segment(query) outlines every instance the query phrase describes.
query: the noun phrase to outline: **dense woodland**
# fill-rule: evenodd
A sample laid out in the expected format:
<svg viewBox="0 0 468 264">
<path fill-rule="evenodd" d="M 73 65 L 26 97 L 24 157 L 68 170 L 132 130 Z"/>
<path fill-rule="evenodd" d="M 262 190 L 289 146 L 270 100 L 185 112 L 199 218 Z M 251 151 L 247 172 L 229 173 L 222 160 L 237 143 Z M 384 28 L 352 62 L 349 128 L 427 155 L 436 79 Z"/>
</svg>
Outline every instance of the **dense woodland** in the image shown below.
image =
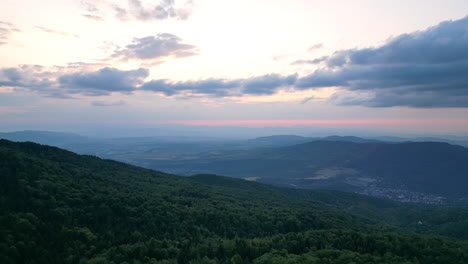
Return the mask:
<svg viewBox="0 0 468 264">
<path fill-rule="evenodd" d="M 0 263 L 217 263 L 419 263 L 468 264 L 468 210 L 452 208 L 423 208 L 349 193 L 287 189 L 213 175 L 200 175 L 187 178 L 166 174 L 96 157 L 79 155 L 57 148 L 31 143 L 16 143 L 0 139 Z"/>
</svg>

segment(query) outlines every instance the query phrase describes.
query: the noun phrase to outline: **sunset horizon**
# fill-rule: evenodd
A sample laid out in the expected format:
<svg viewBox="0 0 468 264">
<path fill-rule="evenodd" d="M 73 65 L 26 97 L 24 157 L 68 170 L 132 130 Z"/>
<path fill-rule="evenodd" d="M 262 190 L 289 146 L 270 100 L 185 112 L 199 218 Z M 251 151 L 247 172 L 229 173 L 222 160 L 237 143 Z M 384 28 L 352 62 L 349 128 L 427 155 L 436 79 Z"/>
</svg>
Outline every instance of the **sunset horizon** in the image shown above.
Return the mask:
<svg viewBox="0 0 468 264">
<path fill-rule="evenodd" d="M 431 1 L 430 5 L 422 2 L 388 1 L 377 5 L 369 0 L 353 3 L 338 1 L 239 1 L 227 4 L 209 0 L 189 1 L 126 1 L 48 0 L 40 4 L 26 0 L 10 1 L 2 2 L 0 12 L 0 130 L 9 131 L 14 127 L 33 129 L 37 128 L 55 130 L 62 124 L 65 128 L 71 121 L 84 127 L 100 123 L 118 122 L 127 123 L 205 125 L 275 126 L 316 125 L 339 128 L 347 127 L 377 128 L 412 132 L 468 134 L 468 96 L 466 71 L 468 67 L 468 16 L 468 3 L 464 1 Z"/>
</svg>

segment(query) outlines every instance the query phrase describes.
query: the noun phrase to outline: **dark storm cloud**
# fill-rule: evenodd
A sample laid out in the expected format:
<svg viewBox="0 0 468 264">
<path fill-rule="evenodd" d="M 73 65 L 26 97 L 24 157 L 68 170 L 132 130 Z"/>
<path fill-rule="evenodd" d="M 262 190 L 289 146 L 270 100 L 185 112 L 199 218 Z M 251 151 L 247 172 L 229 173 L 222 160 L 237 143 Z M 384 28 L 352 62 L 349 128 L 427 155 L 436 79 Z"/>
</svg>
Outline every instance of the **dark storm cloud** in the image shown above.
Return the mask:
<svg viewBox="0 0 468 264">
<path fill-rule="evenodd" d="M 142 84 L 144 80 L 149 74 L 148 70 L 142 68 L 135 70 L 123 71 L 113 68 L 104 68 L 94 72 L 80 73 L 68 74 L 60 76 L 58 79 L 59 85 L 72 93 L 78 93 L 88 95 L 104 95 L 113 92 L 131 92 L 137 89 L 137 86 Z"/>
<path fill-rule="evenodd" d="M 183 43 L 181 38 L 171 34 L 165 33 L 161 33 L 155 36 L 150 36 L 142 38 L 135 38 L 132 43 L 122 48 L 117 49 L 111 57 L 120 58 L 123 60 L 135 59 L 150 60 L 162 58 L 170 56 L 178 58 L 183 57 L 187 57 L 197 55 L 197 49 L 195 46 Z"/>
<path fill-rule="evenodd" d="M 339 51 L 326 60 L 327 68 L 317 70 L 312 74 L 299 79 L 295 85 L 299 89 L 338 86 L 345 90 L 353 91 L 353 94 L 338 92 L 332 99 L 334 103 L 345 105 L 361 105 L 375 107 L 407 106 L 412 107 L 468 107 L 468 17 L 460 20 L 443 22 L 426 30 L 402 35 L 392 39 L 380 47 Z"/>
</svg>

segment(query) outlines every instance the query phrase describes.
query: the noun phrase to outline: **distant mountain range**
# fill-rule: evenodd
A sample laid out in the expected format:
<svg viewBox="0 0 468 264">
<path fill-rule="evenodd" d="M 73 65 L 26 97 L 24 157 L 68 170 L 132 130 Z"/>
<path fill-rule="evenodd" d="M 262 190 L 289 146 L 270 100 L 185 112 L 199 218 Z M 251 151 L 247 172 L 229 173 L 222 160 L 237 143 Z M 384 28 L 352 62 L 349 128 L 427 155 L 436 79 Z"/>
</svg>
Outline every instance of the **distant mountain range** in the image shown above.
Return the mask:
<svg viewBox="0 0 468 264">
<path fill-rule="evenodd" d="M 305 137 L 293 135 L 273 135 L 275 136 L 260 137 L 246 141 L 254 145 L 257 145 L 261 147 L 272 147 L 293 145 L 298 144 L 321 140 L 322 141 L 338 141 L 349 142 L 362 143 L 379 142 L 383 142 L 378 140 L 372 139 L 366 139 L 358 137 L 350 136 L 339 136 L 333 135 L 335 136 L 321 137 Z"/>
<path fill-rule="evenodd" d="M 15 132 L 0 132 L 0 138 L 1 138 L 13 141 L 22 142 L 29 141 L 37 143 L 55 146 L 64 145 L 73 143 L 78 142 L 86 142 L 90 140 L 89 138 L 81 136 L 76 134 L 70 133 L 55 132 L 45 131 L 19 131 Z"/>
<path fill-rule="evenodd" d="M 175 173 L 192 174 L 204 172 L 248 179 L 268 183 L 299 188 L 332 189 L 356 192 L 386 197 L 403 201 L 409 201 L 429 203 L 443 203 L 445 198 L 462 199 L 468 196 L 468 149 L 460 146 L 437 142 L 373 143 L 357 143 L 345 141 L 315 141 L 307 143 L 282 147 L 227 152 L 216 155 L 209 155 L 193 157 L 189 159 L 163 159 L 153 160 L 149 157 L 140 156 L 137 162 L 147 162 L 146 166 L 152 168 L 158 168 Z"/>
<path fill-rule="evenodd" d="M 31 141 L 60 147 L 83 154 L 89 154 L 121 161 L 139 166 L 186 176 L 203 173 L 218 174 L 271 184 L 296 188 L 341 190 L 389 198 L 401 201 L 441 204 L 448 203 L 468 203 L 468 149 L 460 146 L 437 142 L 396 142 L 397 138 L 387 137 L 388 142 L 351 136 L 307 137 L 292 135 L 278 135 L 245 140 L 216 140 L 189 138 L 167 138 L 155 137 L 133 138 L 99 139 L 83 137 L 75 134 L 40 131 L 22 131 L 24 132 L 1 133 L 0 137 L 16 141 Z"/>
</svg>

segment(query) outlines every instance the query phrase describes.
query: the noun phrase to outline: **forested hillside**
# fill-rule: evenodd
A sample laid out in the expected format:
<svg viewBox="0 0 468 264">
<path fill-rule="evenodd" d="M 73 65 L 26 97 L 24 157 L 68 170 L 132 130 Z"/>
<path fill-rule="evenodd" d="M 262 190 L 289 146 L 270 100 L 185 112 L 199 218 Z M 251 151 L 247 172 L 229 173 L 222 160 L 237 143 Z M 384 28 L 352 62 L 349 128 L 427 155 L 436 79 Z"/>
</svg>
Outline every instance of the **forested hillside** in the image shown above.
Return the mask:
<svg viewBox="0 0 468 264">
<path fill-rule="evenodd" d="M 467 229 L 468 214 L 466 210 L 454 209 L 416 208 L 385 200 L 338 192 L 285 189 L 241 180 L 209 175 L 200 175 L 189 178 L 179 177 L 95 157 L 78 155 L 61 149 L 30 143 L 15 143 L 0 139 L 0 263 L 354 263 L 467 263 L 468 257 Z"/>
<path fill-rule="evenodd" d="M 396 200 L 410 202 L 440 204 L 468 204 L 468 149 L 464 147 L 440 142 L 408 142 L 400 143 L 335 141 L 322 140 L 290 146 L 229 152 L 216 155 L 197 156 L 193 155 L 189 158 L 177 160 L 153 158 L 149 156 L 140 157 L 141 165 L 150 168 L 184 174 L 208 173 L 243 178 L 276 185 L 310 189 L 325 189 L 340 190 L 390 198 Z"/>
</svg>

